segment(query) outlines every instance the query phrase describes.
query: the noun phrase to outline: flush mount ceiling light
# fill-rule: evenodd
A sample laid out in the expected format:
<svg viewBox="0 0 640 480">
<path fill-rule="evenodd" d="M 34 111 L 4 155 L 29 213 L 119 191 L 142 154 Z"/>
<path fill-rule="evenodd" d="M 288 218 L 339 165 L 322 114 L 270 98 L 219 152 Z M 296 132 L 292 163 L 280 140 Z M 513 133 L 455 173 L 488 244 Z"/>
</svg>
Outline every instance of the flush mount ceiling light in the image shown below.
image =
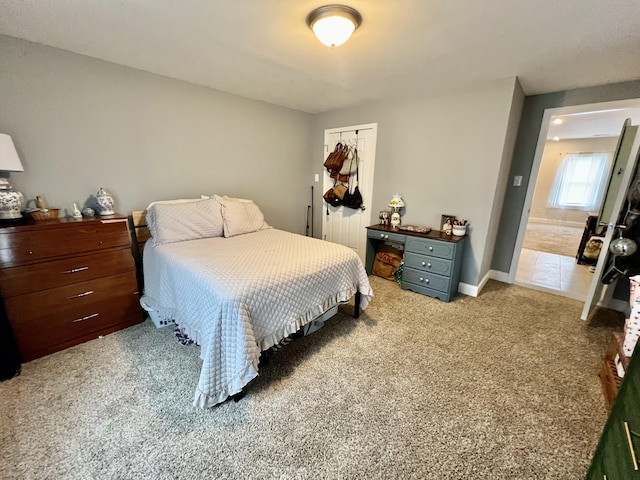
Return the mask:
<svg viewBox="0 0 640 480">
<path fill-rule="evenodd" d="M 307 25 L 312 29 L 319 40 L 323 44 L 331 47 L 341 45 L 347 41 L 355 30 L 359 27 L 362 21 L 362 17 L 358 11 L 348 6 L 334 4 L 319 7 L 310 12 L 306 20 Z"/>
</svg>

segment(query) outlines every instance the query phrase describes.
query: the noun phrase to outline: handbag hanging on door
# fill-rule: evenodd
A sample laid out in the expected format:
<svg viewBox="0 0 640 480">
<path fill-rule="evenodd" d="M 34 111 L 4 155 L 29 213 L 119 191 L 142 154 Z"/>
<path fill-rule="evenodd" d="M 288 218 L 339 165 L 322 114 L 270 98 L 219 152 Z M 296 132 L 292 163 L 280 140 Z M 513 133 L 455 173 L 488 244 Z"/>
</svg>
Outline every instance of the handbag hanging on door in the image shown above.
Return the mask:
<svg viewBox="0 0 640 480">
<path fill-rule="evenodd" d="M 348 156 L 338 174 L 344 176 L 349 176 L 357 172 L 358 164 L 358 157 L 357 148 L 354 147 L 349 149 Z M 341 181 L 346 181 L 345 179 Z"/>
<path fill-rule="evenodd" d="M 359 170 L 357 167 L 355 171 L 356 175 L 356 182 L 355 187 L 353 193 L 347 192 L 344 197 L 343 202 L 343 206 L 353 209 L 360 209 L 365 210 L 365 207 L 363 205 L 363 199 L 358 187 L 359 179 Z M 356 159 L 356 164 L 358 163 Z"/>
<path fill-rule="evenodd" d="M 325 166 L 329 172 L 340 171 L 347 157 L 349 152 L 349 148 L 346 144 L 344 145 L 341 143 L 337 143 L 334 151 L 330 153 L 324 163 L 324 167 Z"/>
</svg>

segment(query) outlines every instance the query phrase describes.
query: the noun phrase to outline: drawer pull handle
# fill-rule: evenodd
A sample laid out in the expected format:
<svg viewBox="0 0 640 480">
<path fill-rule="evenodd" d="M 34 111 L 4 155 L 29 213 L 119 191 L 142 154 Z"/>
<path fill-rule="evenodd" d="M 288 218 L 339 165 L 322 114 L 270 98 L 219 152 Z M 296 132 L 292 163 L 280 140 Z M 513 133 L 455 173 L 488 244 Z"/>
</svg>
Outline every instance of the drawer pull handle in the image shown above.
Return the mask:
<svg viewBox="0 0 640 480">
<path fill-rule="evenodd" d="M 623 422 L 624 424 L 626 434 L 627 438 L 628 444 L 633 462 L 634 470 L 638 471 L 638 465 L 632 440 L 631 435 L 631 433 L 627 422 Z"/>
<path fill-rule="evenodd" d="M 422 266 L 426 266 L 426 262 L 421 262 Z"/>
<path fill-rule="evenodd" d="M 385 235 L 385 239 L 388 239 L 389 237 L 389 235 Z"/>
<path fill-rule="evenodd" d="M 433 247 L 431 246 L 428 247 L 429 251 L 433 251 Z"/>
<path fill-rule="evenodd" d="M 66 297 L 68 299 L 78 298 L 93 294 L 95 292 L 92 290 L 84 292 L 78 294 Z"/>
<path fill-rule="evenodd" d="M 64 274 L 69 274 L 76 273 L 81 271 L 88 270 L 89 268 L 88 266 L 84 266 L 84 267 L 75 268 L 65 271 L 61 272 Z"/>
<path fill-rule="evenodd" d="M 76 323 L 84 321 L 97 317 L 99 314 L 100 313 L 95 313 L 90 315 L 76 319 L 75 319 L 71 322 Z"/>
<path fill-rule="evenodd" d="M 421 276 L 419 280 L 421 281 L 419 282 L 421 282 L 425 281 L 424 280 L 423 276 L 422 278 Z"/>
<path fill-rule="evenodd" d="M 427 279 L 429 278 L 425 279 L 425 283 L 429 283 L 429 279 Z"/>
<path fill-rule="evenodd" d="M 385 235 L 381 233 L 380 236 L 380 237 L 384 239 Z"/>
</svg>

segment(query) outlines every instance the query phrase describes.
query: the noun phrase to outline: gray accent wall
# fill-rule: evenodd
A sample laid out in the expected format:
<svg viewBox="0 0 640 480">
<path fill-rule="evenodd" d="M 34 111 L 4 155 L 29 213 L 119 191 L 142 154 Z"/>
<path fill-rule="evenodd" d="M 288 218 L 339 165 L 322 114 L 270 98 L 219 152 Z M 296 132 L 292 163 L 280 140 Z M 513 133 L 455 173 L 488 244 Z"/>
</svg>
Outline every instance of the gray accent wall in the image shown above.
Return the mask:
<svg viewBox="0 0 640 480">
<path fill-rule="evenodd" d="M 492 214 L 501 210 L 508 170 L 523 97 L 522 91 L 516 78 L 512 77 L 434 96 L 398 101 L 373 102 L 362 106 L 314 115 L 313 121 L 311 166 L 313 173 L 322 173 L 324 130 L 370 123 L 378 123 L 373 200 L 367 207 L 373 211 L 373 222 L 377 221 L 377 213 L 386 207 L 395 192 L 402 193 L 406 205 L 402 223 L 433 227 L 437 231 L 442 214 L 449 214 L 471 220 L 470 239 L 463 263 L 461 282 L 475 286 L 487 274 L 498 228 L 499 217 Z M 324 212 L 321 194 L 321 183 L 317 183 L 314 232 L 320 237 Z"/>
<path fill-rule="evenodd" d="M 640 98 L 640 81 L 634 81 L 532 96 L 525 98 L 522 114 L 510 171 L 509 178 L 519 175 L 523 176 L 522 187 L 514 187 L 508 183 L 499 224 L 499 234 L 495 244 L 491 268 L 496 271 L 508 273 L 510 268 L 530 178 L 539 134 L 545 109 L 630 99 Z"/>
<path fill-rule="evenodd" d="M 30 200 L 41 194 L 51 207 L 59 207 L 70 213 L 73 203 L 84 205 L 102 186 L 114 195 L 117 211 L 125 214 L 144 208 L 153 200 L 198 197 L 202 194 L 220 194 L 254 199 L 260 205 L 268 222 L 278 228 L 299 233 L 305 233 L 307 206 L 310 202 L 308 175 L 311 146 L 311 115 L 305 113 L 244 98 L 56 49 L 0 35 L 0 132 L 12 135 L 25 171 L 11 173 L 11 183 Z"/>
</svg>

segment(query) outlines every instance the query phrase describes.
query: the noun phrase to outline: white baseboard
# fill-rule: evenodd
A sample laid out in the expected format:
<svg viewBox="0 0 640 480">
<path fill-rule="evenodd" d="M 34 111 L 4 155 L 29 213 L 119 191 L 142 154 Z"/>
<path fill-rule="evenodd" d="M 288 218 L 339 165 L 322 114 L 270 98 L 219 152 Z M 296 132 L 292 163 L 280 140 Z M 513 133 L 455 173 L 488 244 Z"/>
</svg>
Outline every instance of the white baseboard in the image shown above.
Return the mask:
<svg viewBox="0 0 640 480">
<path fill-rule="evenodd" d="M 559 225 L 566 226 L 570 226 L 583 228 L 586 223 L 586 215 L 585 217 L 585 221 L 581 222 L 573 221 L 569 221 L 553 219 L 543 218 L 529 217 L 528 222 L 542 224 Z"/>
<path fill-rule="evenodd" d="M 494 270 L 490 270 L 487 275 L 491 279 L 499 281 L 503 283 L 511 283 L 509 280 L 509 273 L 507 272 L 503 272 Z"/>
<path fill-rule="evenodd" d="M 488 280 L 492 278 L 490 274 L 492 272 L 488 272 L 479 283 L 477 286 L 464 283 L 460 282 L 459 284 L 458 291 L 463 294 L 474 297 L 477 297 L 488 281 Z"/>
</svg>

